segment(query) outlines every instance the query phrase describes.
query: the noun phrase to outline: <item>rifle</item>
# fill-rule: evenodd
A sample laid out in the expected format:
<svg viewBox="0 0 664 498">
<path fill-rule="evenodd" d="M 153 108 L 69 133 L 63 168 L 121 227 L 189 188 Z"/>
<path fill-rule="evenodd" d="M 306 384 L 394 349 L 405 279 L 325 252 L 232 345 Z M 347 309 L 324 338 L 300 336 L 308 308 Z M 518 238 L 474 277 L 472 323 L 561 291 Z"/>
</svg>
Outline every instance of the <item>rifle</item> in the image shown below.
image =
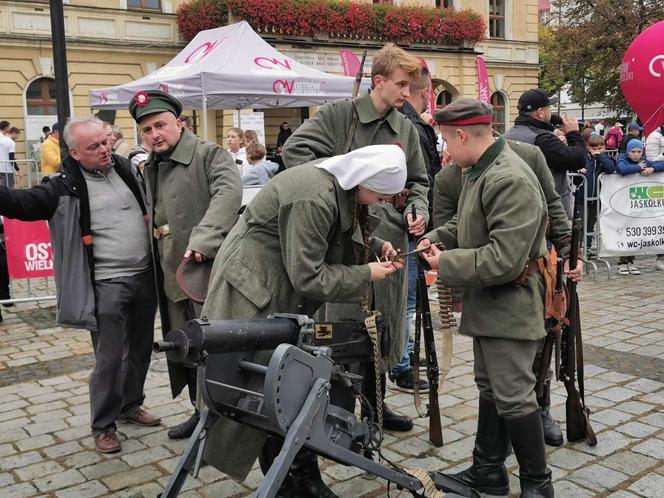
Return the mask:
<svg viewBox="0 0 664 498">
<path fill-rule="evenodd" d="M 537 373 L 537 377 L 536 392 L 539 399 L 543 394 L 552 357 L 555 348 L 555 365 L 556 379 L 560 381 L 561 343 L 562 326 L 569 323 L 564 315 L 567 313 L 567 298 L 563 280 L 563 276 L 564 262 L 562 258 L 557 258 L 555 284 L 553 295 L 549 298 L 548 291 L 545 300 L 545 304 L 546 308 L 545 313 L 545 325 L 547 332 L 543 348 L 539 371 Z"/>
<path fill-rule="evenodd" d="M 363 70 L 367 54 L 366 48 L 363 53 L 358 71 L 355 77 L 352 93 L 352 98 L 356 97 L 359 93 L 361 82 L 363 75 Z"/>
<path fill-rule="evenodd" d="M 570 323 L 564 325 L 562 335 L 562 356 L 560 370 L 560 375 L 567 391 L 566 410 L 566 425 L 568 441 L 573 442 L 585 439 L 590 446 L 597 445 L 597 439 L 590 424 L 589 415 L 589 409 L 585 406 L 583 376 L 583 357 L 578 298 L 575 282 L 568 278 L 567 287 L 569 303 L 567 317 Z M 581 220 L 577 218 L 573 221 L 569 266 L 572 270 L 577 265 L 579 246 L 579 239 L 581 231 Z M 578 371 L 578 391 L 575 384 L 575 366 Z"/>
<path fill-rule="evenodd" d="M 417 262 L 417 312 L 416 325 L 420 324 L 423 330 L 425 346 L 425 353 L 427 361 L 427 377 L 429 385 L 429 402 L 428 406 L 429 422 L 429 439 L 434 446 L 439 447 L 443 445 L 443 441 L 438 393 L 439 381 L 439 370 L 436 352 L 434 334 L 425 276 L 423 268 L 418 257 Z M 416 217 L 416 208 L 413 204 L 411 213 L 412 212 L 413 221 Z M 418 329 L 415 334 L 419 336 L 420 330 Z M 419 339 L 417 352 L 419 358 Z M 414 368 L 418 368 L 417 364 Z"/>
</svg>

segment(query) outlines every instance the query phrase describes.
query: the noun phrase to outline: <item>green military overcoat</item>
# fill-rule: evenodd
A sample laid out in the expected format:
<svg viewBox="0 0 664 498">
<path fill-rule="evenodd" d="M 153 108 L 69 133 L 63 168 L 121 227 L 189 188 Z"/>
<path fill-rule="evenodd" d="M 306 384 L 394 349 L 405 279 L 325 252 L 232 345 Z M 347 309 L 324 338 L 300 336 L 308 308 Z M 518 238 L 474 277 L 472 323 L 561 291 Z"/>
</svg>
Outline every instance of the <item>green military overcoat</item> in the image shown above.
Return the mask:
<svg viewBox="0 0 664 498">
<path fill-rule="evenodd" d="M 381 221 L 374 234 L 378 237 L 391 242 L 395 248 L 407 251 L 407 231 L 406 214 L 411 212 L 412 204 L 428 223 L 428 179 L 417 131 L 411 122 L 394 108 L 380 116 L 375 109 L 368 93 L 355 99 L 336 101 L 322 106 L 316 114 L 301 125 L 286 142 L 282 154 L 286 167 L 297 166 L 316 159 L 338 155 L 369 145 L 400 143 L 406 155 L 407 165 L 407 184 L 411 189 L 407 207 L 403 213 L 398 212 L 393 205 L 387 203 L 371 206 L 371 212 Z M 390 331 L 389 363 L 394 366 L 401 360 L 405 346 L 404 331 L 406 316 L 407 280 L 405 268 L 394 276 L 374 285 L 375 308 L 380 311 Z"/>
<path fill-rule="evenodd" d="M 547 165 L 546 160 L 539 147 L 526 143 L 506 140 L 508 146 L 529 165 L 537 177 L 546 199 L 549 223 L 547 238 L 552 241 L 557 251 L 563 258 L 569 254 L 569 246 L 571 235 L 571 224 L 566 214 L 558 193 L 555 189 L 553 177 Z M 434 227 L 441 226 L 453 218 L 457 211 L 457 206 L 462 187 L 462 173 L 457 164 L 453 162 L 441 170 L 436 176 L 434 180 L 433 209 L 433 219 Z"/>
<path fill-rule="evenodd" d="M 311 315 L 326 301 L 345 302 L 360 302 L 369 289 L 371 272 L 368 264 L 355 265 L 354 252 L 365 245 L 359 227 L 353 227 L 354 190 L 346 191 L 341 188 L 333 175 L 315 166 L 286 170 L 269 181 L 248 206 L 228 236 L 214 261 L 207 298 L 202 313 L 206 319 L 241 319 L 264 318 L 273 313 L 293 313 Z M 239 480 L 244 480 L 256 459 L 265 437 L 262 433 L 227 419 L 220 419 L 213 427 L 215 467 Z M 373 253 L 382 253 L 383 240 L 371 239 Z"/>
<path fill-rule="evenodd" d="M 155 199 L 160 198 L 163 205 L 158 206 L 165 214 L 171 234 L 158 241 L 154 239 L 153 250 L 159 295 L 160 314 L 163 335 L 178 324 L 170 324 L 167 311 L 168 301 L 176 302 L 188 299 L 177 283 L 174 276 L 187 248 L 200 253 L 210 259 L 214 258 L 221 244 L 237 219 L 242 197 L 242 187 L 239 172 L 229 153 L 218 145 L 201 140 L 185 128 L 180 139 L 166 161 L 152 153 L 146 162 L 144 171 L 147 195 L 147 207 L 150 228 L 154 226 L 155 208 Z M 180 393 L 188 379 L 182 365 L 169 363 L 169 375 L 174 396 Z"/>
<path fill-rule="evenodd" d="M 463 187 L 459 201 L 457 217 L 424 236 L 433 242 L 442 242 L 445 246 L 439 261 L 438 276 L 446 286 L 464 289 L 464 308 L 459 329 L 460 333 L 472 336 L 484 336 L 525 340 L 537 340 L 545 337 L 544 318 L 544 281 L 539 273 L 531 274 L 522 287 L 516 287 L 513 282 L 523 270 L 528 260 L 535 260 L 546 254 L 545 234 L 547 222 L 546 200 L 534 171 L 500 138 L 486 151 L 475 165 L 463 171 Z"/>
</svg>

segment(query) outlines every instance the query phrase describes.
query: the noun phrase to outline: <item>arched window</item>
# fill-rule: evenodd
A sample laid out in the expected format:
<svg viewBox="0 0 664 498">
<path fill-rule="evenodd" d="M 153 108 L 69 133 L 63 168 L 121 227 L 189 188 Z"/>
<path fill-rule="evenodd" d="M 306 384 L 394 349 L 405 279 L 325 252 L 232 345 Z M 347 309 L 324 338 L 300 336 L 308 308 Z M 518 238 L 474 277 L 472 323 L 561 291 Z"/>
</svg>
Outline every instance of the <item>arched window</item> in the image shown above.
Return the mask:
<svg viewBox="0 0 664 498">
<path fill-rule="evenodd" d="M 40 78 L 31 82 L 26 91 L 27 115 L 57 115 L 55 83 L 54 79 L 50 78 Z"/>
<path fill-rule="evenodd" d="M 452 102 L 453 98 L 452 99 L 452 94 L 447 90 L 442 90 L 438 95 L 436 99 L 436 108 L 439 109 L 444 107 Z"/>
<path fill-rule="evenodd" d="M 493 107 L 494 112 L 492 122 L 492 127 L 501 134 L 505 133 L 506 125 L 505 98 L 501 92 L 496 92 L 491 95 L 491 104 Z"/>
</svg>

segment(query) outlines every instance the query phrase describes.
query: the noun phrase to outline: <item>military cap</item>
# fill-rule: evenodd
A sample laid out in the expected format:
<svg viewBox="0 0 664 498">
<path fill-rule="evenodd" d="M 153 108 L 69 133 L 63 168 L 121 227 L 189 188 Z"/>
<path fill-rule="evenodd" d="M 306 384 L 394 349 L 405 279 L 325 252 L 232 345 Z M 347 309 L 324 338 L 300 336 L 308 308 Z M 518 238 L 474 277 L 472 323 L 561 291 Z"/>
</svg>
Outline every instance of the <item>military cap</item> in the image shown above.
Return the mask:
<svg viewBox="0 0 664 498">
<path fill-rule="evenodd" d="M 518 103 L 518 109 L 523 112 L 530 112 L 540 108 L 546 107 L 557 103 L 559 98 L 553 97 L 549 97 L 548 91 L 542 88 L 529 89 L 520 96 Z"/>
<path fill-rule="evenodd" d="M 171 112 L 177 117 L 182 113 L 182 105 L 179 100 L 167 93 L 156 90 L 138 91 L 129 103 L 129 112 L 137 123 L 143 118 L 149 115 L 164 112 Z"/>
<path fill-rule="evenodd" d="M 493 110 L 492 106 L 487 104 L 482 103 L 477 100 L 468 98 L 460 98 L 447 105 L 441 110 L 435 112 L 435 119 L 440 125 L 455 126 L 463 126 L 479 124 L 491 124 L 492 120 Z"/>
</svg>

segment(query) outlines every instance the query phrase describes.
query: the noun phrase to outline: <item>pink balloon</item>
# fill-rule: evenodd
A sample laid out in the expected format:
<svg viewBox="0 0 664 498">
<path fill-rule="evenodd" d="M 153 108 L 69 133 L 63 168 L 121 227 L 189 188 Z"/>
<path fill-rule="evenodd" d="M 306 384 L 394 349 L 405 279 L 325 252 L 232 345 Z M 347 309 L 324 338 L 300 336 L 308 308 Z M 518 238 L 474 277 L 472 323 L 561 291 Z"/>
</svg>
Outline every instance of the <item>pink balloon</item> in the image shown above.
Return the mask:
<svg viewBox="0 0 664 498">
<path fill-rule="evenodd" d="M 664 21 L 660 21 L 641 32 L 630 45 L 625 53 L 620 70 L 620 82 L 622 91 L 627 101 L 643 123 L 646 136 L 655 129 L 664 123 Z"/>
</svg>

